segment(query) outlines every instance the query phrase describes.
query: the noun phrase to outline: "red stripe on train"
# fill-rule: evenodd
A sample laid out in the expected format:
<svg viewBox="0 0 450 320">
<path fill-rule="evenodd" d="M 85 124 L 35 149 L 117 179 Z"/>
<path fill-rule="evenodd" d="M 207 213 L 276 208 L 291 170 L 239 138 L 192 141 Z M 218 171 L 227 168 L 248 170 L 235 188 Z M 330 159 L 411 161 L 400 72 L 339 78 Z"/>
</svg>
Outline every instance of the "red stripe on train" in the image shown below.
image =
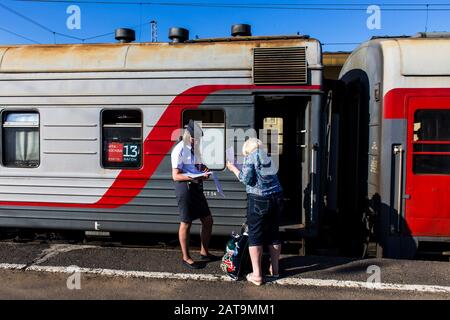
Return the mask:
<svg viewBox="0 0 450 320">
<path fill-rule="evenodd" d="M 442 97 L 450 95 L 450 88 L 396 88 L 387 92 L 384 97 L 383 107 L 384 111 L 384 119 L 407 119 L 407 112 L 408 100 L 413 97 Z"/>
<path fill-rule="evenodd" d="M 266 86 L 244 85 L 202 85 L 188 89 L 176 97 L 165 110 L 153 129 L 145 139 L 146 144 L 152 141 L 168 142 L 159 144 L 157 152 L 152 153 L 144 156 L 143 165 L 140 170 L 122 170 L 103 196 L 95 204 L 71 203 L 44 202 L 4 201 L 0 201 L 0 205 L 11 206 L 30 206 L 65 207 L 88 208 L 116 208 L 129 202 L 137 196 L 154 173 L 164 157 L 170 150 L 173 146 L 175 142 L 171 141 L 171 131 L 167 130 L 167 126 L 174 124 L 174 118 L 177 124 L 180 122 L 182 109 L 185 104 L 190 109 L 194 109 L 198 108 L 208 95 L 218 91 L 227 90 L 275 90 L 290 89 L 319 90 L 322 88 L 318 85 L 308 86 Z"/>
</svg>

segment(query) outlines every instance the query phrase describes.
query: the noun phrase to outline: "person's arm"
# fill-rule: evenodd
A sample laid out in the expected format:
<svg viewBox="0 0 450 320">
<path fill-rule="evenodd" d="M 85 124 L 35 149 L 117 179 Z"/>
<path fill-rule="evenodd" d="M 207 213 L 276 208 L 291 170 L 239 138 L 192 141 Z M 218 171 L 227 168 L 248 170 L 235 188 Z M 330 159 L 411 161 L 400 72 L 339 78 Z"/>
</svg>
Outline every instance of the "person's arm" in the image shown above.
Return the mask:
<svg viewBox="0 0 450 320">
<path fill-rule="evenodd" d="M 244 184 L 246 185 L 253 186 L 255 183 L 256 175 L 256 171 L 255 166 L 248 157 L 244 160 L 244 163 L 241 171 L 233 164 L 229 162 L 227 164 L 227 168 L 232 172 L 233 172 L 238 179 L 240 181 Z"/>
<path fill-rule="evenodd" d="M 182 145 L 178 144 L 177 144 L 174 150 L 172 151 L 171 156 L 172 173 L 172 177 L 173 181 L 192 181 L 193 179 L 189 177 L 182 174 L 182 169 L 181 171 L 182 165 L 182 161 L 183 161 L 181 153 L 180 146 L 182 149 Z"/>
<path fill-rule="evenodd" d="M 256 181 L 256 170 L 254 164 L 250 163 L 246 164 L 244 163 L 238 177 L 239 180 L 246 185 L 253 186 L 255 185 Z"/>
<path fill-rule="evenodd" d="M 176 168 L 174 169 L 172 169 L 172 177 L 174 181 L 192 181 L 193 179 L 187 176 L 183 175 L 180 169 Z"/>
<path fill-rule="evenodd" d="M 240 172 L 238 168 L 233 164 L 231 162 L 227 162 L 227 167 L 231 172 L 235 174 L 235 175 L 239 180 L 239 176 Z"/>
</svg>

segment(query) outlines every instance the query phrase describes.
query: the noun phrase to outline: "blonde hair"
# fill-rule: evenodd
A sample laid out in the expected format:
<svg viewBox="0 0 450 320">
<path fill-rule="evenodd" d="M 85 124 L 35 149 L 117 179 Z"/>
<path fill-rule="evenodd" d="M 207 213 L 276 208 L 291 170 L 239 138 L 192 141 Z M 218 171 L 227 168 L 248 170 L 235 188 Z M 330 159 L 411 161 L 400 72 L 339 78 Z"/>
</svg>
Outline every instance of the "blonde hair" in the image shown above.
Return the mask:
<svg viewBox="0 0 450 320">
<path fill-rule="evenodd" d="M 191 143 L 191 136 L 188 130 L 185 130 L 183 135 L 182 139 L 185 145 L 190 145 Z"/>
<path fill-rule="evenodd" d="M 242 152 L 244 156 L 247 156 L 251 153 L 257 149 L 261 148 L 262 144 L 262 143 L 259 139 L 255 138 L 250 138 L 244 142 L 242 149 Z"/>
<path fill-rule="evenodd" d="M 182 140 L 185 146 L 190 146 L 191 144 L 191 137 L 192 137 L 188 130 L 185 130 L 183 135 Z M 196 164 L 198 163 L 202 163 L 202 157 L 200 153 L 200 151 L 198 147 L 194 147 L 194 151 L 196 160 Z"/>
</svg>

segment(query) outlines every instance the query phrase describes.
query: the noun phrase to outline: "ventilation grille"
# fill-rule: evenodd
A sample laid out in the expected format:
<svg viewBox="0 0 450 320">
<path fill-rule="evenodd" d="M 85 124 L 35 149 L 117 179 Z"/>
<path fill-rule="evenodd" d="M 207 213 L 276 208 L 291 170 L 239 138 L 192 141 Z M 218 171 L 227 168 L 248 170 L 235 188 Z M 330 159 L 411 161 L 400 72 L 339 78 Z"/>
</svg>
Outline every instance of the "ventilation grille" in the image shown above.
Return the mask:
<svg viewBox="0 0 450 320">
<path fill-rule="evenodd" d="M 307 83 L 306 47 L 281 47 L 279 48 L 254 48 L 254 54 L 253 75 L 255 84 L 259 85 L 282 84 L 290 85 L 305 84 Z"/>
</svg>

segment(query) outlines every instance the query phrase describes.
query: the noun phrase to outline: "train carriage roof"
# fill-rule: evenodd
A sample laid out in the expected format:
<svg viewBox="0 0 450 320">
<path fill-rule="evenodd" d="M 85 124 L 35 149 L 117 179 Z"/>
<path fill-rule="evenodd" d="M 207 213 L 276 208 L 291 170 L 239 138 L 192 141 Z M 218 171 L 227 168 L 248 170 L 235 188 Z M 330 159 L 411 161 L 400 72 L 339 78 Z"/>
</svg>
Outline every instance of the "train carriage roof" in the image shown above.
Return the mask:
<svg viewBox="0 0 450 320">
<path fill-rule="evenodd" d="M 314 39 L 310 39 L 299 36 L 287 36 L 285 37 L 252 37 L 236 41 L 192 41 L 185 43 L 130 43 L 54 45 L 38 45 L 0 46 L 0 72 L 84 72 L 107 71 L 153 71 L 176 70 L 225 70 L 252 69 L 253 47 L 282 47 L 307 46 L 307 59 L 309 64 L 321 64 L 321 54 L 320 43 Z"/>
<path fill-rule="evenodd" d="M 444 75 L 450 75 L 450 38 L 448 39 L 419 40 L 409 39 L 404 39 L 398 42 L 401 60 L 401 74 L 405 76 L 424 76 L 431 75 L 435 76 Z"/>
<path fill-rule="evenodd" d="M 340 79 L 351 70 L 359 69 L 364 70 L 369 74 L 377 74 L 375 78 L 384 83 L 384 91 L 399 87 L 417 87 L 440 86 L 448 86 L 450 73 L 450 33 L 420 33 L 412 37 L 380 37 L 374 38 L 362 44 L 354 50 L 341 70 Z"/>
</svg>

